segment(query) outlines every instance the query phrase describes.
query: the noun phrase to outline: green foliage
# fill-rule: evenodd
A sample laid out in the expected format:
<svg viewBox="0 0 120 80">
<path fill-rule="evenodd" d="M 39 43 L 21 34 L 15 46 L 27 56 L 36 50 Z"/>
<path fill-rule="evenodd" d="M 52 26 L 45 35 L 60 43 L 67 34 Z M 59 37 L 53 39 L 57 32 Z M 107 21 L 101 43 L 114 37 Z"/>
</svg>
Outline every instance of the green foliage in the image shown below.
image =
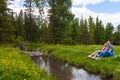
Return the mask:
<svg viewBox="0 0 120 80">
<path fill-rule="evenodd" d="M 120 32 L 118 31 L 117 30 L 114 34 L 114 38 L 113 42 L 114 44 L 119 45 L 120 43 Z"/>
<path fill-rule="evenodd" d="M 94 35 L 96 45 L 97 44 L 103 44 L 105 41 L 105 32 L 104 27 L 102 23 L 102 20 L 101 22 L 97 16 L 96 21 Z"/>
<path fill-rule="evenodd" d="M 66 35 L 67 34 L 65 43 L 70 44 L 76 44 L 80 43 L 80 32 L 79 19 L 76 18 L 72 21 L 71 22 L 68 26 L 70 27 L 67 27 L 66 31 Z"/>
<path fill-rule="evenodd" d="M 120 44 L 120 25 L 118 25 L 117 29 L 114 30 L 114 26 L 110 23 L 107 23 L 107 26 L 103 25 L 102 21 L 97 17 L 95 22 L 91 16 L 90 15 L 89 19 L 85 19 L 81 18 L 81 20 L 78 19 L 72 14 L 70 9 L 72 5 L 72 1 L 70 0 L 26 0 L 24 1 L 24 5 L 26 8 L 25 12 L 24 12 L 21 10 L 19 14 L 14 17 L 15 14 L 13 13 L 11 9 L 7 8 L 8 4 L 9 1 L 13 1 L 14 0 L 1 0 L 0 3 L 0 43 L 25 41 L 34 42 L 48 43 L 48 44 L 52 43 L 57 44 L 101 44 L 105 43 L 106 40 L 109 40 L 115 44 L 118 45 Z M 52 7 L 48 9 L 48 14 L 49 15 L 45 16 L 44 10 L 46 7 L 47 6 Z M 35 8 L 37 8 L 39 13 L 39 16 L 35 16 L 34 14 Z"/>
<path fill-rule="evenodd" d="M 117 45 L 119 45 L 120 43 L 120 26 L 119 24 L 116 30 L 113 35 L 114 37 L 113 43 Z"/>
<path fill-rule="evenodd" d="M 112 24 L 110 23 L 109 22 L 106 26 L 106 34 L 105 32 L 106 37 L 105 35 L 106 40 L 111 40 L 113 43 L 113 34 L 114 28 Z"/>
<path fill-rule="evenodd" d="M 49 43 L 49 37 L 48 39 L 49 33 L 48 28 L 45 26 L 41 26 L 40 31 L 40 42 L 44 42 Z"/>
<path fill-rule="evenodd" d="M 36 19 L 33 14 L 35 5 L 33 0 L 25 0 L 24 6 L 27 8 L 24 16 L 25 19 L 24 20 L 25 34 L 25 40 L 27 41 L 34 42 L 39 40 L 40 37 L 39 34 L 40 36 L 39 32 L 40 28 L 39 30 L 39 25 L 37 25 L 36 20 Z"/>
<path fill-rule="evenodd" d="M 7 7 L 8 3 L 7 5 L 8 1 L 7 3 L 8 0 L 1 0 L 0 3 L 0 42 L 13 42 L 14 40 L 14 38 L 15 36 L 13 32 L 14 32 L 13 20 L 14 22 L 13 12 L 10 12 L 12 11 L 8 8 Z"/>
<path fill-rule="evenodd" d="M 56 80 L 56 79 L 50 76 L 49 77 L 45 70 L 41 69 L 40 69 L 36 66 L 35 66 L 31 60 L 31 59 L 27 53 L 23 52 L 16 48 L 6 47 L 7 46 L 2 46 L 0 50 L 0 80 Z"/>
<path fill-rule="evenodd" d="M 25 29 L 25 40 L 28 41 L 32 42 L 39 41 L 40 36 L 39 31 L 40 31 L 39 27 L 36 23 L 34 19 L 34 18 L 31 17 L 26 15 L 25 18 L 25 25 L 24 23 Z"/>
<path fill-rule="evenodd" d="M 86 18 L 83 23 L 82 30 L 82 34 L 81 39 L 82 37 L 81 43 L 84 44 L 89 44 L 89 37 L 88 26 Z"/>
<path fill-rule="evenodd" d="M 48 0 L 48 3 L 51 8 L 51 10 L 50 8 L 48 12 L 49 14 L 49 26 L 51 30 L 50 30 L 52 35 L 51 35 L 53 43 L 57 44 L 58 43 L 64 43 L 64 39 L 66 38 L 66 33 L 65 32 L 68 26 L 67 26 L 71 21 L 72 19 L 73 21 L 73 16 L 70 10 L 71 4 L 72 6 L 71 0 Z"/>
<path fill-rule="evenodd" d="M 92 17 L 90 16 L 88 20 L 89 32 L 89 39 L 90 37 L 89 42 L 92 44 L 96 43 L 95 42 L 94 34 L 95 28 L 95 24 Z"/>
<path fill-rule="evenodd" d="M 25 37 L 25 30 L 23 22 L 24 22 L 23 15 L 24 17 L 22 9 L 17 17 L 16 15 L 15 24 L 18 24 L 16 25 L 15 26 L 15 31 L 16 39 L 22 38 L 23 40 Z"/>
<path fill-rule="evenodd" d="M 119 46 L 115 46 L 115 56 L 118 56 L 116 57 L 109 57 L 103 58 L 99 60 L 94 60 L 87 57 L 87 56 L 93 52 L 98 49 L 101 49 L 102 47 L 102 45 L 77 45 L 73 46 L 61 45 L 40 45 L 39 47 L 37 46 L 39 50 L 43 51 L 47 51 L 51 53 L 51 55 L 58 59 L 63 61 L 67 61 L 69 64 L 73 64 L 77 66 L 79 66 L 91 72 L 96 73 L 100 75 L 101 75 L 101 77 L 105 78 L 109 78 L 107 77 L 112 78 L 112 76 L 114 80 L 119 80 L 120 68 L 120 55 L 119 57 L 120 53 L 120 49 L 119 49 L 120 47 Z M 33 49 L 36 45 L 34 45 L 36 44 L 32 45 Z"/>
</svg>

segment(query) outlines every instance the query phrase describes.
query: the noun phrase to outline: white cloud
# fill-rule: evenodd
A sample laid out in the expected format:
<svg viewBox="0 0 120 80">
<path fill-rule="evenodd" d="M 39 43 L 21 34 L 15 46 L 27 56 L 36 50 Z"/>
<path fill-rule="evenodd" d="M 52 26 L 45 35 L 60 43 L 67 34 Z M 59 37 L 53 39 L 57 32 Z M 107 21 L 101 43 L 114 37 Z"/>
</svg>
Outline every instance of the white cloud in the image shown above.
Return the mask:
<svg viewBox="0 0 120 80">
<path fill-rule="evenodd" d="M 116 27 L 119 23 L 120 25 L 120 12 L 118 13 L 111 14 L 109 13 L 98 13 L 98 15 L 100 19 L 101 20 L 102 20 L 105 25 L 106 23 L 110 22 Z"/>
<path fill-rule="evenodd" d="M 111 2 L 120 2 L 120 0 L 108 0 Z"/>
<path fill-rule="evenodd" d="M 12 5 L 8 5 L 8 8 L 13 9 L 14 12 L 19 12 L 16 10 L 19 10 L 19 7 L 16 0 L 13 4 L 12 2 Z"/>
<path fill-rule="evenodd" d="M 116 25 L 120 24 L 120 12 L 118 13 L 111 14 L 109 13 L 96 13 L 91 11 L 85 7 L 80 8 L 78 7 L 74 7 L 73 6 L 72 11 L 75 15 L 77 18 L 81 18 L 82 17 L 88 19 L 90 15 L 91 16 L 95 19 L 93 20 L 95 20 L 97 16 L 98 16 L 101 21 L 102 19 L 103 24 L 106 25 L 106 23 L 111 22 L 114 26 L 118 26 Z"/>
<path fill-rule="evenodd" d="M 89 4 L 94 4 L 92 5 L 97 4 L 104 2 L 106 0 L 72 0 L 74 6 L 75 4 L 75 6 L 78 5 L 83 4 L 81 5 L 85 6 Z"/>
<path fill-rule="evenodd" d="M 26 7 L 22 7 L 21 5 L 21 7 L 17 4 L 21 3 L 19 2 L 23 0 L 14 0 L 12 3 L 12 5 L 9 5 L 8 8 L 13 9 L 14 12 L 19 13 L 21 9 L 24 10 L 25 8 Z"/>
<path fill-rule="evenodd" d="M 96 13 L 90 10 L 85 7 L 79 8 L 81 7 L 72 7 L 72 9 L 71 9 L 73 13 L 73 15 L 74 13 L 77 18 L 81 18 L 83 16 L 85 18 L 89 18 L 89 16 L 92 16 L 94 19 L 98 16 L 101 21 L 102 19 L 102 21 L 104 25 L 109 22 L 111 22 L 114 26 L 118 26 L 116 25 L 120 24 L 120 12 L 111 14 L 109 13 Z M 105 1 L 103 0 L 73 0 L 74 3 L 72 4 L 76 5 L 83 4 L 84 6 L 88 4 L 97 4 Z M 14 5 L 8 6 L 13 9 L 15 13 L 16 11 L 18 14 L 20 10 L 23 9 L 23 10 L 26 8 L 22 7 L 18 7 L 20 6 L 18 5 L 21 0 L 15 0 Z M 46 10 L 43 12 L 45 12 L 44 16 L 48 15 L 47 14 L 48 7 L 47 7 L 43 10 Z M 39 15 L 37 11 L 35 11 L 36 15 Z M 112 1 L 114 0 L 110 0 Z"/>
<path fill-rule="evenodd" d="M 14 1 L 19 2 L 21 0 L 16 0 Z"/>
<path fill-rule="evenodd" d="M 75 15 L 76 17 L 81 18 L 82 15 L 84 18 L 88 18 L 89 16 L 95 14 L 93 12 L 89 10 L 85 7 L 80 8 L 78 7 L 74 7 L 73 6 L 72 11 Z"/>
</svg>

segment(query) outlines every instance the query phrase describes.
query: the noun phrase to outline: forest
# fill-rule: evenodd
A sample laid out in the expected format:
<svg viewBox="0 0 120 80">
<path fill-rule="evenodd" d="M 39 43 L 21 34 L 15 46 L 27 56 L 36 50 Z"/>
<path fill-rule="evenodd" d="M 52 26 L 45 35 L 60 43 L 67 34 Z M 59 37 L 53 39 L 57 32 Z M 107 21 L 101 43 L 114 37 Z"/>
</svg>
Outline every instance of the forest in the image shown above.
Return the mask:
<svg viewBox="0 0 120 80">
<path fill-rule="evenodd" d="M 89 19 L 86 19 L 82 17 L 80 18 L 76 18 L 74 14 L 71 11 L 72 1 L 70 0 L 25 0 L 23 5 L 26 9 L 25 10 L 21 10 L 19 14 L 15 13 L 12 9 L 8 8 L 8 5 L 12 5 L 13 0 L 1 0 L 0 3 L 0 43 L 8 43 L 27 42 L 36 42 L 50 44 L 102 44 L 107 40 L 111 40 L 112 43 L 116 45 L 119 45 L 120 43 L 120 25 L 116 26 L 113 26 L 113 24 L 109 22 L 105 25 L 103 23 L 99 18 L 97 15 L 95 21 L 90 15 Z M 44 16 L 45 13 L 44 10 L 45 7 L 49 7 L 47 16 Z M 36 16 L 34 13 L 35 13 L 35 9 L 37 9 L 39 13 L 40 14 Z"/>
<path fill-rule="evenodd" d="M 20 12 L 14 12 L 14 9 L 9 8 L 10 5 L 14 5 L 14 0 L 0 0 L 0 80 L 106 80 L 120 80 L 120 45 L 120 31 L 120 22 L 116 27 L 111 21 L 106 24 L 100 19 L 99 15 L 94 18 L 93 16 L 89 16 L 89 18 L 80 17 L 76 17 L 71 10 L 73 4 L 72 0 L 24 0 L 23 7 L 25 8 L 20 10 Z M 105 57 L 97 59 L 89 58 L 87 57 L 96 50 L 101 49 L 103 45 L 108 39 L 114 46 L 115 50 L 115 56 L 111 57 Z M 114 52 L 113 48 L 110 52 Z M 86 73 L 90 75 L 86 77 Z M 35 56 L 31 56 L 31 54 Z M 98 76 L 98 78 L 95 77 Z"/>
</svg>

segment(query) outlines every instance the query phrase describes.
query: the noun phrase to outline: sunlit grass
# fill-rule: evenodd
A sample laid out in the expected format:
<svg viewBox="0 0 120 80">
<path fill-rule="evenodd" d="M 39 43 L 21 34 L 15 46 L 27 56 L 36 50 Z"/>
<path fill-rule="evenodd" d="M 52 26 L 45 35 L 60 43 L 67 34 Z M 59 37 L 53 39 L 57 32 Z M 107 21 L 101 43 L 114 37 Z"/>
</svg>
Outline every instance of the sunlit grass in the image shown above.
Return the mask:
<svg viewBox="0 0 120 80">
<path fill-rule="evenodd" d="M 7 45 L 7 48 L 4 44 L 4 46 L 1 46 L 0 49 L 0 80 L 56 80 L 50 76 L 48 76 L 47 72 L 45 70 L 41 69 L 34 64 L 30 57 L 27 53 L 21 51 L 17 48 L 8 47 Z"/>
</svg>

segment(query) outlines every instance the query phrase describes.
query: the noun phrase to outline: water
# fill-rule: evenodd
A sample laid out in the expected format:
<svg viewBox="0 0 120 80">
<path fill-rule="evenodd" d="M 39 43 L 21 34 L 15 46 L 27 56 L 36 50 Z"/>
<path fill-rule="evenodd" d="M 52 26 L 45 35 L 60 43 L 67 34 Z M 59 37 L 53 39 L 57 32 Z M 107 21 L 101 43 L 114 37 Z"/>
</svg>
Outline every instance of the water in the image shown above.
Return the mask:
<svg viewBox="0 0 120 80">
<path fill-rule="evenodd" d="M 102 80 L 100 77 L 100 76 L 93 74 L 89 73 L 83 69 L 79 68 L 69 65 L 66 63 L 56 60 L 52 58 L 45 57 L 39 56 L 41 57 L 36 56 L 38 57 L 32 56 L 33 61 L 34 59 L 35 64 L 42 68 L 44 68 L 48 73 L 49 74 L 57 77 L 58 79 L 59 80 Z"/>
</svg>

